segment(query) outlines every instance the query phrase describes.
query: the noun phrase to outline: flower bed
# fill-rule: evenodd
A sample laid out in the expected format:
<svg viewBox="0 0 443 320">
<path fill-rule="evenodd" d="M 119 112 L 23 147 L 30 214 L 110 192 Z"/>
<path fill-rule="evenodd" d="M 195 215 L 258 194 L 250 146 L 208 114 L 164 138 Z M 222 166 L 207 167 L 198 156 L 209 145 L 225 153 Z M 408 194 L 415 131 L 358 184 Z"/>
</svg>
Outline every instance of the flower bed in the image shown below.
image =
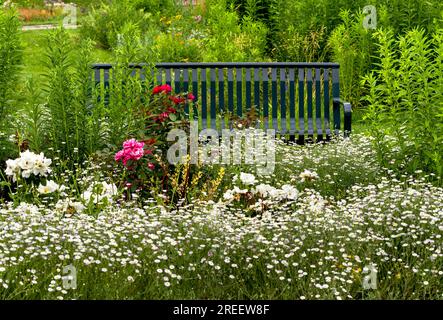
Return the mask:
<svg viewBox="0 0 443 320">
<path fill-rule="evenodd" d="M 354 135 L 353 140 L 303 147 L 278 144 L 277 157 L 285 156 L 273 176 L 259 177 L 247 172 L 245 167 L 226 167 L 220 193 L 208 200 L 196 199 L 189 203 L 173 207 L 166 206 L 149 197 L 128 199 L 120 192 L 113 192 L 112 176 L 91 173 L 101 167 L 99 163 L 90 163 L 88 171 L 78 175 L 79 191 L 72 186 L 52 197 L 44 193 L 36 196 L 41 202 L 0 205 L 0 299 L 32 298 L 53 299 L 164 299 L 224 298 L 268 299 L 442 299 L 443 265 L 442 241 L 443 225 L 443 190 L 414 177 L 399 177 L 369 161 L 374 155 L 367 138 Z M 104 195 L 93 201 L 86 201 L 84 194 L 91 185 L 99 186 L 93 194 Z M 65 276 L 73 267 L 75 271 L 75 289 Z M 91 215 L 84 208 L 93 206 L 95 214 Z M 371 272 L 376 274 L 375 281 L 368 281 Z"/>
</svg>

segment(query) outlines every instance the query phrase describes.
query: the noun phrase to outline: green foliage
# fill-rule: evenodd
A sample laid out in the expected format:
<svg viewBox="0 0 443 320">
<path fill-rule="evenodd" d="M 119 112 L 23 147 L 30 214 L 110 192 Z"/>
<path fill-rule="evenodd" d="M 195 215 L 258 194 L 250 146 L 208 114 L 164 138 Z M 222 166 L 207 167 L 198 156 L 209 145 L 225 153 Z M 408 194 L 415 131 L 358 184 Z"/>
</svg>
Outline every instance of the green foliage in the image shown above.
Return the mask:
<svg viewBox="0 0 443 320">
<path fill-rule="evenodd" d="M 372 58 L 375 52 L 375 47 L 374 42 L 371 36 L 372 31 L 364 28 L 363 23 L 364 15 L 352 15 L 347 9 L 340 14 L 344 22 L 333 31 L 329 39 L 329 46 L 332 53 L 332 61 L 340 63 L 340 80 L 341 88 L 340 93 L 343 99 L 352 103 L 355 108 L 361 105 L 360 100 L 364 93 L 364 88 L 361 84 L 361 77 L 372 69 Z"/>
<path fill-rule="evenodd" d="M 88 155 L 104 145 L 103 127 L 100 118 L 105 116 L 101 106 L 93 107 L 95 92 L 90 66 L 93 62 L 92 55 L 93 41 L 85 40 L 77 46 L 71 42 L 64 29 L 60 29 L 48 34 L 46 70 L 44 75 L 47 80 L 44 85 L 45 98 L 47 102 L 46 106 L 48 113 L 48 138 L 50 142 L 46 147 L 51 147 L 50 151 L 57 152 L 62 159 L 67 159 L 71 163 L 84 160 Z"/>
<path fill-rule="evenodd" d="M 205 47 L 204 61 L 258 61 L 263 60 L 266 47 L 266 40 L 267 28 L 263 23 L 254 21 L 250 18 L 246 17 L 240 22 L 238 15 L 233 8 L 227 9 L 224 1 L 217 2 L 208 2 L 207 22 L 208 36 L 204 39 Z"/>
<path fill-rule="evenodd" d="M 395 34 L 399 34 L 404 33 L 413 28 L 418 27 L 430 31 L 435 30 L 435 22 L 434 20 L 439 18 L 443 9 L 443 2 L 432 0 L 428 1 L 418 0 L 410 0 L 406 1 L 402 0 L 377 0 L 376 3 L 378 8 L 379 22 L 381 26 L 385 28 L 389 27 L 392 28 Z"/>
<path fill-rule="evenodd" d="M 195 62 L 202 61 L 204 49 L 202 39 L 206 36 L 201 29 L 201 22 L 197 21 L 191 14 L 185 12 L 171 17 L 160 17 L 160 28 L 151 28 L 145 35 L 145 48 L 152 48 L 157 52 L 158 62 L 173 62 L 171 61 L 187 62 L 191 61 Z"/>
<path fill-rule="evenodd" d="M 289 25 L 288 28 L 277 31 L 276 38 L 281 40 L 280 45 L 276 45 L 273 49 L 272 55 L 277 58 L 278 61 L 290 61 L 295 62 L 300 61 L 311 62 L 324 61 L 327 51 L 324 43 L 326 38 L 324 26 L 316 30 L 310 30 L 307 34 L 303 35 L 298 31 L 297 27 L 293 25 Z"/>
<path fill-rule="evenodd" d="M 337 1 L 321 0 L 293 1 L 273 0 L 269 2 L 269 23 L 271 27 L 271 32 L 270 43 L 273 56 L 277 61 L 322 61 L 327 59 L 325 50 L 328 38 L 333 29 L 340 24 L 341 20 L 340 14 L 340 10 L 347 9 L 355 12 L 360 6 L 363 1 L 355 1 L 341 0 Z"/>
<path fill-rule="evenodd" d="M 415 29 L 396 39 L 391 31 L 378 31 L 376 35 L 380 60 L 379 69 L 375 71 L 364 80 L 369 90 L 366 100 L 369 104 L 368 112 L 365 118 L 369 121 L 369 130 L 377 139 L 376 143 L 380 158 L 386 166 L 385 148 L 389 148 L 389 142 L 385 137 L 390 134 L 396 138 L 391 142 L 397 145 L 399 159 L 405 160 L 394 164 L 397 169 L 403 168 L 412 172 L 419 169 L 429 173 L 433 172 L 439 176 L 443 174 L 443 142 L 443 125 L 441 119 L 443 112 L 443 66 L 442 62 L 443 52 L 443 39 L 441 30 L 432 36 L 426 36 L 424 30 Z"/>
<path fill-rule="evenodd" d="M 47 111 L 42 101 L 42 93 L 38 85 L 38 79 L 30 77 L 32 78 L 27 79 L 25 84 L 27 101 L 26 99 L 22 113 L 23 117 L 22 122 L 24 126 L 18 130 L 23 137 L 25 137 L 29 144 L 29 148 L 37 153 L 42 152 L 45 148 L 47 135 L 46 134 L 48 128 L 46 121 L 48 117 Z"/>
<path fill-rule="evenodd" d="M 144 12 L 148 12 L 154 14 L 162 15 L 175 14 L 178 8 L 178 1 L 172 0 L 134 0 L 130 2 L 132 2 L 135 9 L 139 10 L 140 9 L 144 11 Z"/>
<path fill-rule="evenodd" d="M 94 7 L 82 23 L 81 32 L 83 36 L 91 39 L 101 46 L 108 49 L 116 45 L 119 31 L 128 23 L 134 24 L 140 27 L 147 25 L 149 26 L 151 14 L 145 12 L 141 9 L 136 9 L 131 0 L 121 0 L 108 3 L 103 2 L 96 8 Z"/>
<path fill-rule="evenodd" d="M 136 133 L 143 128 L 143 118 L 137 119 L 134 115 L 142 103 L 141 98 L 144 88 L 139 78 L 131 76 L 133 70 L 129 68 L 129 64 L 138 60 L 145 61 L 143 47 L 140 38 L 140 32 L 136 25 L 128 23 L 119 31 L 120 36 L 120 40 L 114 49 L 113 67 L 110 73 L 110 78 L 109 87 L 103 94 L 108 96 L 108 104 L 105 109 L 105 114 L 107 130 L 107 141 L 108 145 L 114 147 L 118 146 L 129 136 Z M 150 71 L 145 72 L 148 76 Z M 150 66 L 146 67 L 149 70 Z"/>
<path fill-rule="evenodd" d="M 47 78 L 47 84 L 44 89 L 47 94 L 47 104 L 50 117 L 50 139 L 55 150 L 60 150 L 61 156 L 65 159 L 71 158 L 74 147 L 78 147 L 82 141 L 75 141 L 74 137 L 77 130 L 76 124 L 78 123 L 77 118 L 79 115 L 75 114 L 72 106 L 74 101 L 73 84 L 73 78 L 72 45 L 69 41 L 65 31 L 62 29 L 50 33 L 47 39 L 47 71 L 44 76 Z"/>
<path fill-rule="evenodd" d="M 14 106 L 14 101 L 16 97 L 17 85 L 22 59 L 22 50 L 20 40 L 20 24 L 16 10 L 12 9 L 0 10 L 0 160 L 3 160 L 7 153 L 11 151 L 11 145 L 8 141 L 7 137 L 12 134 L 10 123 L 12 120 L 12 116 L 16 109 Z"/>
</svg>

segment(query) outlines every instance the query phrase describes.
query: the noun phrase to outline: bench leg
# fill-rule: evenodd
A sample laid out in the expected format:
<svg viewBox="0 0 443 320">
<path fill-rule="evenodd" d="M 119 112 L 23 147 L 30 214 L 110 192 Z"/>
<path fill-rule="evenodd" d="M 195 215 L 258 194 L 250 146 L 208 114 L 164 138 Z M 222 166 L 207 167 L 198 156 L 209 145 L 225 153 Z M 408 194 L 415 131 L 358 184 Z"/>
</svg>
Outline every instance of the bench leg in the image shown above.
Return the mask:
<svg viewBox="0 0 443 320">
<path fill-rule="evenodd" d="M 304 135 L 299 135 L 297 142 L 298 145 L 304 145 L 305 142 Z"/>
</svg>

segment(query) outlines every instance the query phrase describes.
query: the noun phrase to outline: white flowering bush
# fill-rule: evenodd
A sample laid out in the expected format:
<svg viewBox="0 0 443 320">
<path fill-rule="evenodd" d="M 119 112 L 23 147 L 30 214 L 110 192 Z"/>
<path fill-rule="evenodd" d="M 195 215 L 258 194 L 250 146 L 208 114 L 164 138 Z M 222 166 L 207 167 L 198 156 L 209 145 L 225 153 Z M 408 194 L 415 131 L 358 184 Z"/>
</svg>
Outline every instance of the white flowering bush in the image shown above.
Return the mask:
<svg viewBox="0 0 443 320">
<path fill-rule="evenodd" d="M 28 150 L 20 153 L 20 157 L 14 160 L 10 159 L 6 161 L 6 170 L 5 168 L 6 183 L 9 187 L 11 197 L 15 203 L 22 204 L 28 202 L 33 202 L 38 204 L 55 205 L 54 210 L 64 213 L 80 213 L 87 209 L 89 213 L 97 213 L 105 207 L 112 204 L 119 194 L 117 186 L 113 183 L 85 179 L 75 182 L 72 186 L 68 186 L 49 179 L 52 173 L 51 165 L 53 161 L 45 157 L 43 153 L 36 154 Z M 55 174 L 54 176 L 68 184 L 72 182 L 72 177 L 67 177 L 66 174 L 59 176 Z M 59 167 L 64 167 L 60 161 L 55 164 Z M 77 176 L 82 172 L 80 168 L 78 168 Z M 87 169 L 82 175 L 87 175 L 89 171 Z M 67 173 L 71 173 L 68 169 L 63 168 Z"/>
<path fill-rule="evenodd" d="M 271 208 L 285 202 L 291 201 L 294 202 L 297 198 L 299 193 L 296 187 L 286 184 L 278 188 L 263 183 L 257 184 L 258 181 L 253 174 L 241 172 L 239 177 L 236 175 L 233 180 L 236 185 L 232 189 L 228 189 L 223 195 L 223 203 L 228 204 L 233 204 L 237 207 L 243 208 L 246 212 L 253 214 L 266 212 Z"/>
</svg>

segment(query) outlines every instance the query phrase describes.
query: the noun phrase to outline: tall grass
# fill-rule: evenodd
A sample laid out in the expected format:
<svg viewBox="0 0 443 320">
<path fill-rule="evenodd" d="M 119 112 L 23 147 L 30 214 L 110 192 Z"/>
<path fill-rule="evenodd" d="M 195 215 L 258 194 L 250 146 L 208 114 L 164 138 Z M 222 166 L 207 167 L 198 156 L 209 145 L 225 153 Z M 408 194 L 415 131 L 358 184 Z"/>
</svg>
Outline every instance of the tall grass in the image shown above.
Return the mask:
<svg viewBox="0 0 443 320">
<path fill-rule="evenodd" d="M 20 40 L 20 24 L 17 12 L 13 9 L 0 10 L 0 161 L 11 151 L 11 146 L 7 138 L 12 133 L 10 129 L 11 117 L 16 110 L 14 103 L 16 96 L 18 80 L 22 59 L 22 50 Z"/>
</svg>

